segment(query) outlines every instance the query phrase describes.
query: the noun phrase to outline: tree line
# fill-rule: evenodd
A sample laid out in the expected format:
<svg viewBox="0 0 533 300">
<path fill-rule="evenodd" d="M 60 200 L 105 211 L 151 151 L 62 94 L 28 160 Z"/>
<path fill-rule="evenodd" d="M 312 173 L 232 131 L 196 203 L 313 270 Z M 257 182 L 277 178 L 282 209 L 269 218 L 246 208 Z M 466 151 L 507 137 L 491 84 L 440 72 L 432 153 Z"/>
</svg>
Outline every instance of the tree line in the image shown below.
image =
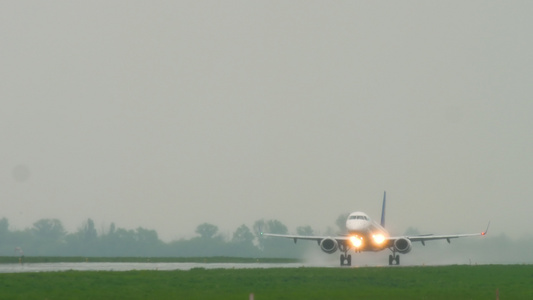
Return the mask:
<svg viewBox="0 0 533 300">
<path fill-rule="evenodd" d="M 302 241 L 294 245 L 293 240 L 263 237 L 260 232 L 288 234 L 287 226 L 277 220 L 257 220 L 251 228 L 244 224 L 235 229 L 231 236 L 223 236 L 216 225 L 208 223 L 199 224 L 196 228 L 194 237 L 166 242 L 162 241 L 155 230 L 139 227 L 135 229 L 127 229 L 118 227 L 113 223 L 105 230 L 99 234 L 92 219 L 85 220 L 76 232 L 68 233 L 59 219 L 41 219 L 34 223 L 32 227 L 22 230 L 10 230 L 9 221 L 4 217 L 0 221 L 0 256 L 62 256 L 111 257 L 205 257 L 210 256 L 302 258 L 309 251 L 320 252 L 317 243 Z M 488 237 L 468 239 L 455 239 L 451 245 L 441 241 L 427 242 L 425 247 L 415 242 L 412 254 L 405 255 L 407 260 L 413 263 L 436 263 L 440 260 L 465 263 L 471 261 L 475 263 L 532 263 L 533 236 L 527 236 L 514 240 L 503 234 L 493 235 L 489 232 Z M 313 229 L 309 226 L 301 226 L 296 229 L 298 235 L 314 235 Z M 336 222 L 339 232 L 344 232 L 345 215 L 340 215 Z M 417 229 L 411 227 L 403 234 L 412 235 L 420 234 Z M 337 231 L 329 228 L 325 235 L 335 235 Z M 381 256 L 385 257 L 390 253 L 383 251 Z M 383 257 L 376 257 L 377 261 Z"/>
<path fill-rule="evenodd" d="M 287 226 L 277 220 L 257 220 L 251 228 L 244 224 L 238 227 L 230 237 L 223 236 L 216 225 L 208 223 L 199 224 L 195 229 L 196 236 L 189 239 L 181 239 L 169 242 L 162 241 L 155 230 L 139 227 L 135 229 L 127 229 L 118 227 L 113 223 L 103 232 L 98 233 L 95 227 L 94 221 L 90 218 L 81 225 L 76 232 L 68 233 L 64 228 L 61 221 L 57 219 L 41 219 L 34 223 L 32 227 L 22 230 L 10 230 L 8 218 L 1 218 L 0 223 L 0 256 L 20 255 L 37 256 L 109 256 L 176 257 L 227 256 L 250 257 L 283 257 L 290 258 L 299 257 L 309 244 L 305 243 L 292 244 L 285 239 L 265 238 L 260 233 L 265 232 L 284 234 L 288 233 Z M 298 234 L 307 235 L 312 235 L 314 230 L 309 226 L 302 226 L 297 228 Z"/>
</svg>

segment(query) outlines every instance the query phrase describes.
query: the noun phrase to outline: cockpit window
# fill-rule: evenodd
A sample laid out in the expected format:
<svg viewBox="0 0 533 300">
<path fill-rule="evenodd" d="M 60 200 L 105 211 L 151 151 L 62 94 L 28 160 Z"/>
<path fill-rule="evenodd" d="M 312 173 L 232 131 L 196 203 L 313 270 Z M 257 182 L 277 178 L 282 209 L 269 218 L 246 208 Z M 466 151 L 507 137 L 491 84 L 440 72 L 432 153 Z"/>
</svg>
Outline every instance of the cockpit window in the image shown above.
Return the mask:
<svg viewBox="0 0 533 300">
<path fill-rule="evenodd" d="M 369 219 L 365 216 L 359 215 L 353 215 L 348 219 L 353 220 L 355 219 L 360 220 L 367 220 Z"/>
</svg>

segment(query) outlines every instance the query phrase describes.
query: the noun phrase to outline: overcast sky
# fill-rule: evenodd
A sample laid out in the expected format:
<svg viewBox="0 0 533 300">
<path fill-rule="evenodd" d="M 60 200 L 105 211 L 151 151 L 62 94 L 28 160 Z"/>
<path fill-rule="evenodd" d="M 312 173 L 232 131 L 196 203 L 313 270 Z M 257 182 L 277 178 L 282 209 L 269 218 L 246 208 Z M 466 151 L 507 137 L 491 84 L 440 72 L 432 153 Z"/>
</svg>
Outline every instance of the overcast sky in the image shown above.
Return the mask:
<svg viewBox="0 0 533 300">
<path fill-rule="evenodd" d="M 251 225 L 260 218 L 279 219 L 294 233 L 297 226 L 310 225 L 319 232 L 335 226 L 335 219 L 342 213 L 360 210 L 379 220 L 383 190 L 388 190 L 387 227 L 394 233 L 403 233 L 410 225 L 425 233 L 482 232 L 490 219 L 493 235 L 504 233 L 515 238 L 530 234 L 533 209 L 533 1 L 195 1 L 0 1 L 0 217 L 8 218 L 12 229 L 25 229 L 41 218 L 59 218 L 70 233 L 91 217 L 99 230 L 114 222 L 118 227 L 155 229 L 165 241 L 192 236 L 197 225 L 206 221 L 219 226 L 222 232 L 230 234 L 241 224 Z"/>
</svg>

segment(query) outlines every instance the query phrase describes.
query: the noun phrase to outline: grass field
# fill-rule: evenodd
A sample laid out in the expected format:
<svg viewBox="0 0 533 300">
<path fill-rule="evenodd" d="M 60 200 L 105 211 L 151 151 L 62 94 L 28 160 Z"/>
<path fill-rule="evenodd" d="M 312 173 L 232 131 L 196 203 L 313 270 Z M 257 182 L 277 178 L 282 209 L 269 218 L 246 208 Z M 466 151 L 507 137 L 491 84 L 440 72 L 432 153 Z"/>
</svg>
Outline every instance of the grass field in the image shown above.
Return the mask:
<svg viewBox="0 0 533 300">
<path fill-rule="evenodd" d="M 200 268 L 187 271 L 171 271 L 83 272 L 79 271 L 32 273 L 0 274 L 0 299 L 248 299 L 250 293 L 254 293 L 256 300 L 271 299 L 496 299 L 496 291 L 499 290 L 499 299 L 533 299 L 533 265 L 502 265 L 462 266 L 415 267 L 327 268 L 223 269 L 208 270 Z"/>
</svg>

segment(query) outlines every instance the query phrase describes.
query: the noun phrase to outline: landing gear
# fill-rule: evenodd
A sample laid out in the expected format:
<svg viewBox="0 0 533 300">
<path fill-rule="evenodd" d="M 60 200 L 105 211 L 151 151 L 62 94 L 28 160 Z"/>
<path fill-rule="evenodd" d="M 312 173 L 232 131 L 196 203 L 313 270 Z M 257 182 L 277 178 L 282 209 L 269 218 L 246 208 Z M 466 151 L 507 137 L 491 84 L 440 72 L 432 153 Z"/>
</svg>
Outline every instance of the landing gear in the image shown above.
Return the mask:
<svg viewBox="0 0 533 300">
<path fill-rule="evenodd" d="M 392 264 L 399 265 L 400 263 L 400 259 L 399 255 L 395 255 L 395 253 L 392 254 L 394 255 L 389 255 L 389 265 L 394 265 Z"/>
<path fill-rule="evenodd" d="M 339 250 L 345 253 L 340 255 L 340 265 L 343 266 L 351 266 L 351 255 L 348 255 L 347 253 L 349 249 L 350 248 L 346 245 L 348 244 L 340 243 L 339 246 Z"/>
<path fill-rule="evenodd" d="M 351 255 L 347 255 L 341 254 L 340 259 L 340 265 L 343 266 L 351 266 Z"/>
</svg>

